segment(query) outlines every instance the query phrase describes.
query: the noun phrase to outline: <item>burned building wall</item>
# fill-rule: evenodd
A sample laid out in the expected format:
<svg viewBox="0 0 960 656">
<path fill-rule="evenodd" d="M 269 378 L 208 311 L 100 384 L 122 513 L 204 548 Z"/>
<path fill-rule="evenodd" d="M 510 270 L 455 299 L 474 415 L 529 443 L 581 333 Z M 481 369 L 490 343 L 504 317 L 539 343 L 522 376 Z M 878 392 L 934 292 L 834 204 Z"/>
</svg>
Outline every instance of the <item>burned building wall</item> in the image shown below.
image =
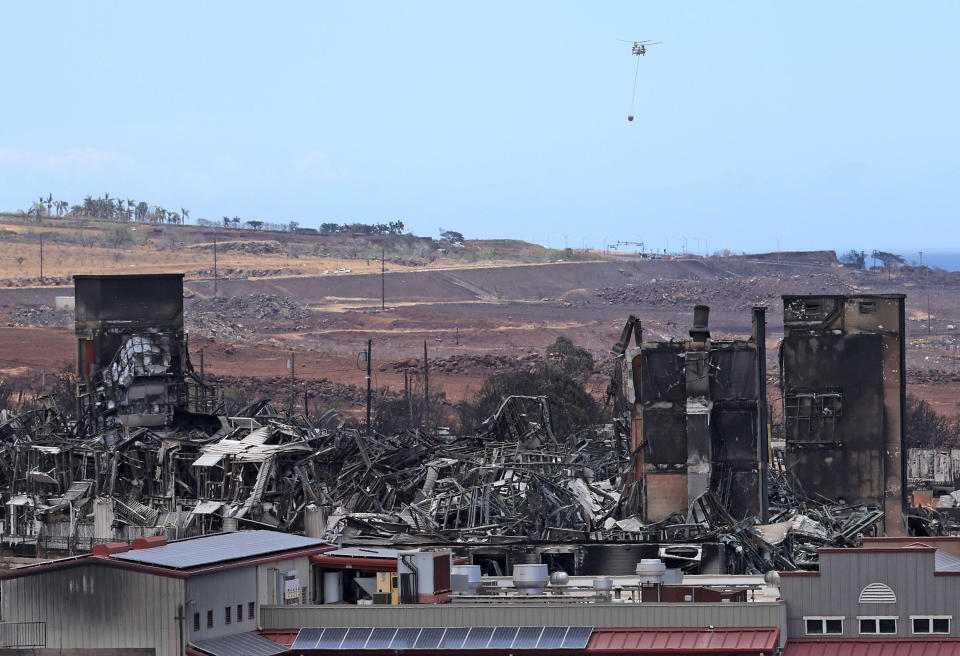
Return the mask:
<svg viewBox="0 0 960 656">
<path fill-rule="evenodd" d="M 162 426 L 170 422 L 176 409 L 186 403 L 185 373 L 188 368 L 183 322 L 183 274 L 150 274 L 146 275 L 75 275 L 75 331 L 77 338 L 77 375 L 80 382 L 78 415 L 87 419 L 91 429 L 115 419 L 127 426 Z"/>
<path fill-rule="evenodd" d="M 905 402 L 904 349 L 904 298 L 903 294 L 852 296 L 834 295 L 812 296 L 784 296 L 784 335 L 780 358 L 786 436 L 785 464 L 807 491 L 852 504 L 862 503 L 880 506 L 885 512 L 885 531 L 889 536 L 902 533 L 905 467 L 902 439 L 903 414 Z"/>
<path fill-rule="evenodd" d="M 685 516 L 692 501 L 708 490 L 714 490 L 735 518 L 767 516 L 765 473 L 767 450 L 764 338 L 765 315 L 763 307 L 754 310 L 754 333 L 749 340 L 711 340 L 708 325 L 709 307 L 697 306 L 690 342 L 645 342 L 627 351 L 633 395 L 633 446 L 636 456 L 634 472 L 642 487 L 641 515 L 645 522 L 657 522 L 677 513 Z"/>
</svg>

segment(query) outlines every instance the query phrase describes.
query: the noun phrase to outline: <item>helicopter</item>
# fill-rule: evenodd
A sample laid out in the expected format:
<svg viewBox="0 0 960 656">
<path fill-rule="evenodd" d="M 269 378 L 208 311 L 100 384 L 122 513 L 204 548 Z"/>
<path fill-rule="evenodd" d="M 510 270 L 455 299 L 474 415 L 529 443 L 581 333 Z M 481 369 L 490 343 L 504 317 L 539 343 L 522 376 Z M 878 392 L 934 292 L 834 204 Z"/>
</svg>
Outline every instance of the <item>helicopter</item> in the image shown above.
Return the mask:
<svg viewBox="0 0 960 656">
<path fill-rule="evenodd" d="M 657 45 L 663 42 L 654 42 L 650 40 L 634 41 L 620 39 L 619 41 L 627 43 L 632 43 L 631 54 L 637 56 L 645 56 L 647 46 Z M 631 105 L 631 111 L 636 104 L 636 91 L 639 72 L 639 58 L 638 60 L 635 75 L 633 97 Z M 632 122 L 634 118 L 632 111 L 627 116 L 628 121 Z"/>
<path fill-rule="evenodd" d="M 650 45 L 657 45 L 663 42 L 652 42 L 651 40 L 637 41 L 633 41 L 620 39 L 621 42 L 632 43 L 631 54 L 639 56 L 642 56 L 646 54 L 646 47 Z"/>
</svg>

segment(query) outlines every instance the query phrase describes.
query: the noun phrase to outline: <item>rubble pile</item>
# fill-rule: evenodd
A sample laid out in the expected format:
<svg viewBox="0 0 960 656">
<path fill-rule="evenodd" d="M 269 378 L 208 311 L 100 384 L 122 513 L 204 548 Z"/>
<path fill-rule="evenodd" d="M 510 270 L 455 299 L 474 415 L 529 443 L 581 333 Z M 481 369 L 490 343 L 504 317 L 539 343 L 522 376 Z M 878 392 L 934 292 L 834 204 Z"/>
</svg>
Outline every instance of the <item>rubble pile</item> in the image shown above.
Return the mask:
<svg viewBox="0 0 960 656">
<path fill-rule="evenodd" d="M 72 312 L 57 311 L 54 307 L 47 305 L 21 305 L 10 309 L 4 308 L 3 312 L 8 316 L 12 324 L 16 326 L 43 327 L 53 327 L 67 329 L 72 327 L 74 322 Z"/>
<path fill-rule="evenodd" d="M 288 296 L 258 293 L 260 294 L 232 295 L 228 297 L 208 298 L 201 298 L 195 297 L 186 305 L 192 314 L 211 313 L 226 314 L 239 319 L 247 319 L 300 321 L 309 317 L 310 313 L 302 303 Z"/>
<path fill-rule="evenodd" d="M 0 287 L 9 288 L 31 287 L 40 285 L 47 286 L 67 286 L 72 285 L 73 281 L 71 276 L 44 276 L 42 277 L 28 277 L 6 278 L 0 278 Z"/>
<path fill-rule="evenodd" d="M 248 294 L 225 297 L 211 298 L 192 297 L 188 305 L 190 311 L 185 322 L 190 333 L 210 338 L 227 339 L 233 341 L 242 341 L 251 337 L 250 322 L 257 322 L 257 333 L 289 330 L 289 323 L 294 322 L 299 329 L 300 323 L 311 317 L 311 312 L 301 303 L 290 297 L 276 294 Z"/>
<path fill-rule="evenodd" d="M 197 244 L 186 247 L 193 250 L 211 251 L 216 247 L 218 253 L 235 252 L 253 255 L 284 254 L 285 252 L 284 246 L 279 242 L 275 240 L 235 240 L 231 241 L 221 241 L 214 244 L 213 242 Z"/>
<path fill-rule="evenodd" d="M 421 430 L 386 436 L 348 428 L 333 409 L 320 417 L 281 414 L 265 400 L 229 416 L 214 413 L 182 415 L 173 429 L 114 427 L 91 436 L 52 405 L 14 416 L 0 415 L 0 490 L 10 514 L 5 542 L 64 550 L 90 548 L 93 544 L 159 534 L 182 536 L 256 525 L 364 544 L 476 544 L 516 539 L 545 542 L 659 542 L 666 559 L 696 567 L 701 543 L 723 544 L 729 572 L 756 572 L 816 567 L 817 546 L 853 546 L 882 519 L 882 511 L 805 497 L 784 472 L 771 472 L 771 521 L 758 526 L 755 517 L 737 521 L 726 511 L 723 496 L 711 491 L 695 501 L 687 517 L 676 515 L 656 524 L 642 525 L 634 508 L 628 429 L 622 421 L 559 437 L 554 433 L 546 397 L 508 397 L 474 435 L 429 434 Z"/>
<path fill-rule="evenodd" d="M 619 519 L 620 486 L 629 456 L 625 440 L 613 429 L 596 429 L 559 439 L 553 433 L 546 399 L 541 397 L 510 397 L 474 436 L 454 436 L 411 431 L 391 437 L 347 428 L 335 410 L 313 420 L 304 415 L 281 415 L 264 400 L 233 415 L 180 414 L 173 429 L 142 427 L 128 430 L 118 423 L 89 437 L 80 422 L 68 420 L 54 406 L 0 419 L 0 484 L 6 506 L 12 510 L 6 542 L 40 545 L 48 549 L 89 548 L 93 543 L 158 534 L 181 536 L 251 525 L 310 532 L 310 522 L 323 517 L 318 535 L 370 538 L 394 542 L 413 538 L 456 543 L 511 536 L 533 539 L 581 540 Z"/>
<path fill-rule="evenodd" d="M 428 360 L 430 370 L 446 374 L 468 373 L 482 371 L 493 373 L 507 371 L 526 371 L 533 372 L 542 367 L 543 358 L 539 353 L 529 353 L 524 355 L 514 356 L 487 354 L 479 355 L 466 354 L 442 358 L 433 358 Z M 379 367 L 380 372 L 422 372 L 423 361 L 416 359 L 405 359 L 384 364 Z"/>
<path fill-rule="evenodd" d="M 305 272 L 299 269 L 284 268 L 254 269 L 242 267 L 230 266 L 225 266 L 221 265 L 214 271 L 213 267 L 200 269 L 195 274 L 201 278 L 214 278 L 215 274 L 219 279 L 273 277 L 283 275 L 299 275 Z"/>
<path fill-rule="evenodd" d="M 786 275 L 779 279 L 768 277 L 733 277 L 697 280 L 687 279 L 652 279 L 647 282 L 634 283 L 623 286 L 598 288 L 594 293 L 609 304 L 622 305 L 639 305 L 659 307 L 686 307 L 698 303 L 716 304 L 728 310 L 743 311 L 758 305 L 774 307 L 778 304 L 785 283 L 789 283 L 790 289 L 812 294 L 825 293 L 845 293 L 851 288 L 835 274 Z"/>
</svg>

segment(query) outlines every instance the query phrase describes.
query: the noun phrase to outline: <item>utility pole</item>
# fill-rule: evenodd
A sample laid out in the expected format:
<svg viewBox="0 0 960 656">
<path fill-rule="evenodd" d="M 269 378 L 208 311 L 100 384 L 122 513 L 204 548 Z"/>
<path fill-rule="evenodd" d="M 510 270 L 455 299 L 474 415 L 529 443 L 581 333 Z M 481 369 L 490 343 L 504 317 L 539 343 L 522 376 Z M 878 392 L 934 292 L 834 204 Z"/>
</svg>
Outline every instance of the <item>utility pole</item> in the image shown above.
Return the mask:
<svg viewBox="0 0 960 656">
<path fill-rule="evenodd" d="M 39 239 L 40 263 L 40 278 L 42 283 L 43 275 L 43 240 L 42 235 Z"/>
<path fill-rule="evenodd" d="M 385 249 L 386 248 L 382 247 L 381 258 L 381 309 L 384 310 L 385 308 Z"/>
<path fill-rule="evenodd" d="M 426 340 L 424 340 L 423 370 L 424 382 L 424 406 L 423 421 L 422 423 L 427 424 L 429 415 L 429 376 L 428 367 L 427 344 Z"/>
<path fill-rule="evenodd" d="M 459 331 L 459 327 L 457 324 L 456 329 L 456 346 L 459 346 L 459 339 L 460 335 Z"/>
<path fill-rule="evenodd" d="M 290 387 L 290 414 L 292 415 L 294 407 L 295 371 L 295 357 L 293 352 L 291 350 L 288 366 L 291 372 Z"/>
<path fill-rule="evenodd" d="M 404 381 L 405 397 L 407 401 L 408 409 L 408 422 L 411 427 L 413 424 L 413 401 L 410 388 L 410 378 L 409 373 L 406 369 L 404 372 Z"/>
<path fill-rule="evenodd" d="M 217 257 L 217 241 L 216 234 L 214 234 L 214 246 L 213 250 L 214 266 L 214 299 L 218 298 L 218 280 Z"/>
<path fill-rule="evenodd" d="M 201 393 L 202 412 L 207 412 L 206 401 L 206 389 L 204 371 L 204 350 L 202 347 L 200 350 L 200 365 Z"/>
<path fill-rule="evenodd" d="M 369 435 L 371 431 L 371 403 L 372 399 L 371 384 L 371 361 L 372 339 L 368 339 L 366 355 L 366 422 L 367 434 Z"/>
</svg>

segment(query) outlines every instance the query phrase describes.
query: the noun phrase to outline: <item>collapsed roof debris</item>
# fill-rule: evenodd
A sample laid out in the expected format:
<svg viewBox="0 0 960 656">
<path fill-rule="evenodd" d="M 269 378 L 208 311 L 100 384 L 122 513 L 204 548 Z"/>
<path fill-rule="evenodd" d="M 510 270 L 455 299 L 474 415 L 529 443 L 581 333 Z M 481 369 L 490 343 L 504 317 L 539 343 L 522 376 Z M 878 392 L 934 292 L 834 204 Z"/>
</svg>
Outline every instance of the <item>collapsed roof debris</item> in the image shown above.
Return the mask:
<svg viewBox="0 0 960 656">
<path fill-rule="evenodd" d="M 696 424 L 706 454 L 716 453 L 702 472 L 684 457 L 676 461 L 688 467 L 679 503 L 663 504 L 656 518 L 647 506 L 651 490 L 638 483 L 645 444 L 624 416 L 610 424 L 563 434 L 555 430 L 546 396 L 508 396 L 471 436 L 410 430 L 392 436 L 349 428 L 335 410 L 318 417 L 278 411 L 265 400 L 229 415 L 190 363 L 183 325 L 182 276 L 89 276 L 77 278 L 78 393 L 76 419 L 52 403 L 16 416 L 0 416 L 0 500 L 4 512 L 0 542 L 24 550 L 80 551 L 101 543 L 160 535 L 175 538 L 240 528 L 270 528 L 359 544 L 431 544 L 469 547 L 514 544 L 608 544 L 648 546 L 669 564 L 697 572 L 708 546 L 722 552 L 721 571 L 754 572 L 816 567 L 816 546 L 851 546 L 883 522 L 884 511 L 866 504 L 849 505 L 806 492 L 778 454 L 759 472 L 753 453 L 766 465 L 766 410 L 762 382 L 762 328 L 748 341 L 708 344 L 704 309 L 693 347 L 681 353 L 691 362 L 700 356 L 712 386 L 701 405 L 690 402 L 697 378 L 680 377 L 688 393 L 677 400 L 681 419 L 702 406 L 709 413 L 740 413 L 749 457 L 735 459 L 730 451 L 706 440 L 716 423 Z M 632 320 L 615 350 L 627 353 L 631 329 L 640 342 L 639 322 Z M 742 373 L 741 379 L 723 373 L 715 384 L 717 364 Z M 144 288 L 160 301 L 153 305 L 141 301 Z M 734 381 L 738 394 L 723 396 Z M 729 480 L 725 488 L 708 479 Z"/>
</svg>

